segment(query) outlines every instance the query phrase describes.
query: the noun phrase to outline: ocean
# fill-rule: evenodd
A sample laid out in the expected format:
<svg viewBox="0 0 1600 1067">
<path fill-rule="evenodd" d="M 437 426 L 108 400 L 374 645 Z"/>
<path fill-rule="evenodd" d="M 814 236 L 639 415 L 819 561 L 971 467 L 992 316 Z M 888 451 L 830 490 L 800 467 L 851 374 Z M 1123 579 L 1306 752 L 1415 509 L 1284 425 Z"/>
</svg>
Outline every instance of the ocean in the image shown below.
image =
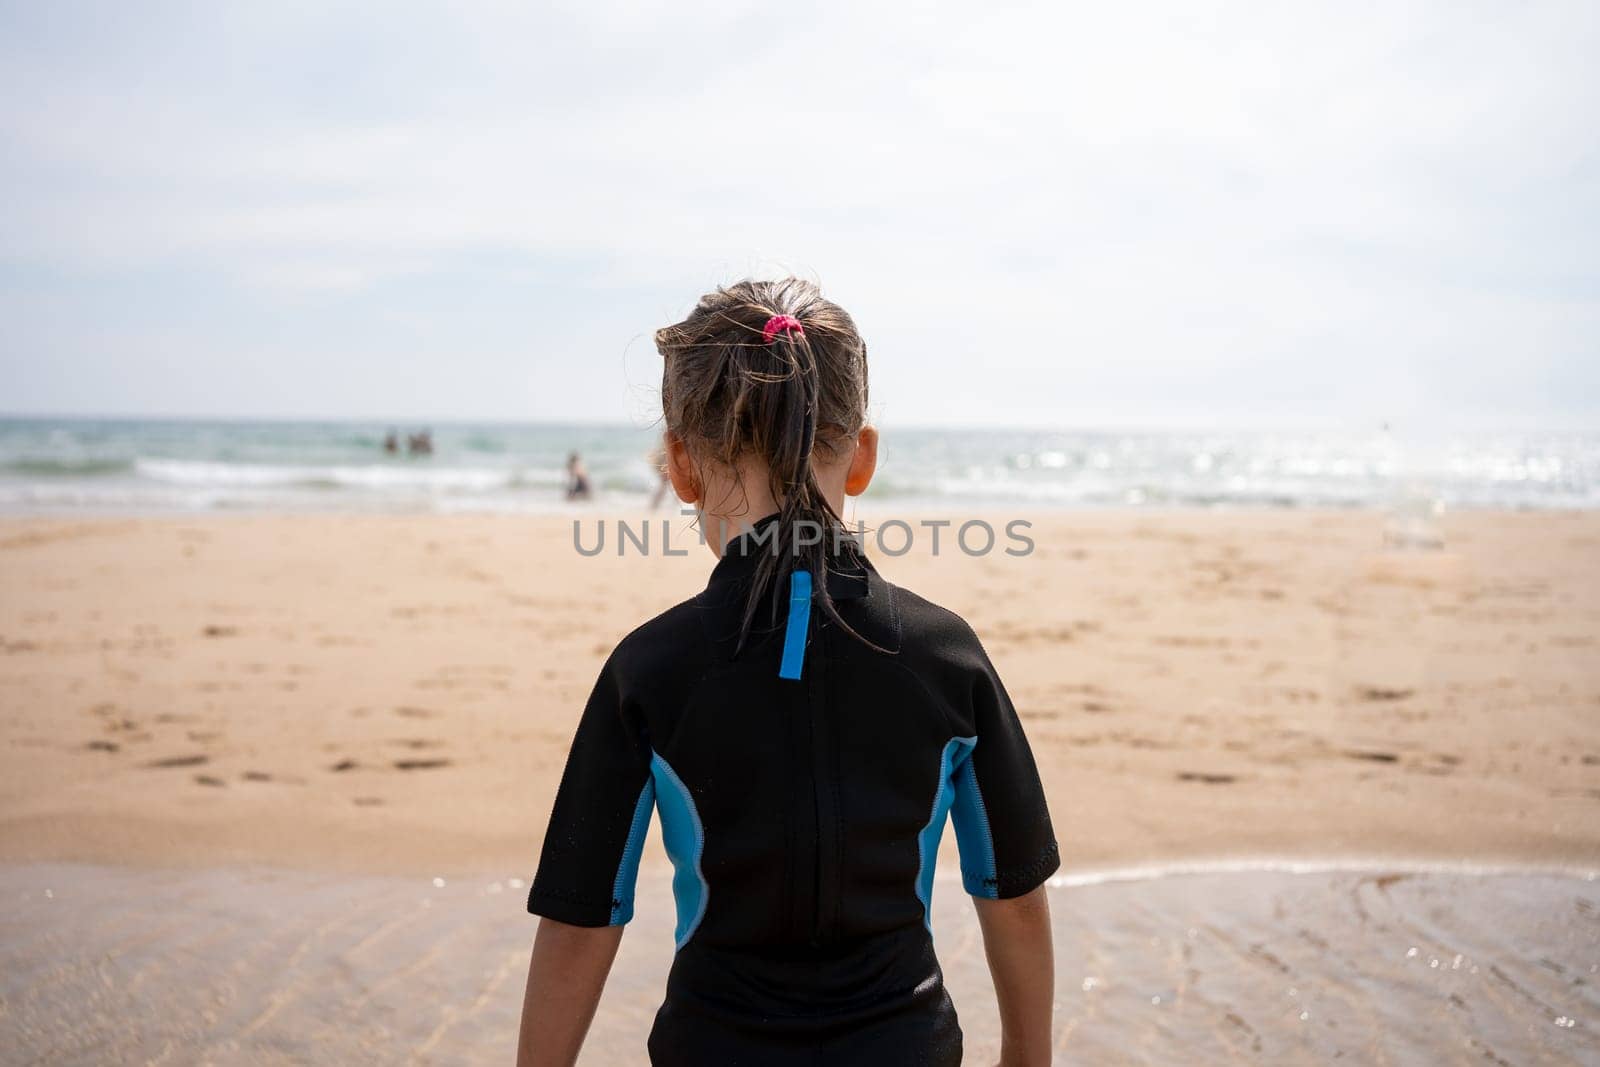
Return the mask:
<svg viewBox="0 0 1600 1067">
<path fill-rule="evenodd" d="M 658 481 L 648 458 L 660 429 L 647 426 L 537 423 L 448 423 L 431 425 L 432 455 L 406 456 L 405 436 L 425 427 L 399 424 L 400 454 L 387 455 L 382 445 L 389 426 L 375 422 L 48 418 L 0 418 L 0 512 L 14 514 L 270 512 L 533 513 L 646 506 Z M 885 428 L 879 473 L 864 501 L 875 509 L 957 512 L 991 509 L 1226 508 L 1587 509 L 1600 508 L 1600 433 L 1407 435 L 1376 427 L 1367 432 L 1198 432 Z M 574 450 L 582 456 L 597 492 L 587 503 L 567 504 L 563 491 L 565 458 Z"/>
</svg>

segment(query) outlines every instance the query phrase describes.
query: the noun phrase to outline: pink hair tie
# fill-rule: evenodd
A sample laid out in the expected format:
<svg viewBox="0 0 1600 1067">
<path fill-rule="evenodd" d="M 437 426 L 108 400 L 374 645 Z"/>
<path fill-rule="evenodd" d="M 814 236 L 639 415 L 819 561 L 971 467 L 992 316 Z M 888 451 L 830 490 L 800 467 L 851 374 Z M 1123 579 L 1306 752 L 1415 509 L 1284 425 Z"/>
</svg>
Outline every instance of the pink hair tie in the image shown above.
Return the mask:
<svg viewBox="0 0 1600 1067">
<path fill-rule="evenodd" d="M 767 320 L 763 328 L 762 333 L 765 344 L 771 344 L 779 332 L 790 331 L 802 336 L 805 334 L 800 320 L 788 315 L 781 314 L 773 316 Z"/>
</svg>

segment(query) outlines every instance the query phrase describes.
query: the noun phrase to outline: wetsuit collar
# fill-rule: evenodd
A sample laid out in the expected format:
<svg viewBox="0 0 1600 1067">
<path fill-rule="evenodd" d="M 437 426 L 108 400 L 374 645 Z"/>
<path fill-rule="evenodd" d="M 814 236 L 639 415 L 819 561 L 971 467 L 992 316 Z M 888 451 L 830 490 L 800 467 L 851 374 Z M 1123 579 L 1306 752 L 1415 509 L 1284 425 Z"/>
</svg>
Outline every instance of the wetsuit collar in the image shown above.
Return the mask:
<svg viewBox="0 0 1600 1067">
<path fill-rule="evenodd" d="M 778 522 L 779 514 L 771 513 L 750 524 L 748 530 L 729 541 L 708 582 L 708 591 L 728 583 L 745 581 L 753 576 L 762 556 L 775 552 L 776 531 L 771 529 Z M 834 550 L 836 546 L 829 544 L 827 573 L 828 593 L 835 600 L 848 600 L 869 597 L 881 579 L 863 553 Z"/>
<path fill-rule="evenodd" d="M 774 513 L 752 523 L 749 531 L 729 541 L 704 590 L 696 599 L 708 635 L 720 658 L 733 659 L 739 646 L 745 598 L 763 554 L 772 552 L 774 531 L 758 539 L 759 535 L 779 519 Z M 826 578 L 828 594 L 851 627 L 880 648 L 893 652 L 899 649 L 900 635 L 895 587 L 882 578 L 863 553 L 846 550 L 838 553 L 830 543 Z M 759 610 L 751 621 L 749 637 L 759 643 L 774 637 L 785 628 L 775 608 Z M 769 600 L 781 597 L 787 601 L 792 592 L 792 581 L 783 570 L 768 596 Z"/>
</svg>

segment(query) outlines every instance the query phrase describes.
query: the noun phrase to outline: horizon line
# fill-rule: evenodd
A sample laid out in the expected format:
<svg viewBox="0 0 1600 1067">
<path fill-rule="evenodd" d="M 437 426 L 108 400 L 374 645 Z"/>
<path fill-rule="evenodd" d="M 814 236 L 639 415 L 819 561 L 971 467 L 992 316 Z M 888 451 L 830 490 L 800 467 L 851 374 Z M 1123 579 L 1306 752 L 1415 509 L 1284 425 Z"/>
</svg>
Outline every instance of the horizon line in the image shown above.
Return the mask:
<svg viewBox="0 0 1600 1067">
<path fill-rule="evenodd" d="M 1273 420 L 1194 418 L 1115 417 L 1054 422 L 893 420 L 869 418 L 868 424 L 897 431 L 961 431 L 1007 433 L 1294 433 L 1337 432 L 1406 434 L 1413 431 L 1600 435 L 1600 416 L 1592 420 L 1548 418 L 1406 418 L 1376 414 L 1369 417 L 1311 416 Z M 354 414 L 202 414 L 181 412 L 153 413 L 72 411 L 33 412 L 0 410 L 0 422 L 48 421 L 255 424 L 325 424 L 368 425 L 387 428 L 482 425 L 628 429 L 643 433 L 651 431 L 659 416 L 645 423 L 623 417 L 522 415 L 518 416 L 478 415 L 429 416 L 409 415 L 373 416 Z"/>
</svg>

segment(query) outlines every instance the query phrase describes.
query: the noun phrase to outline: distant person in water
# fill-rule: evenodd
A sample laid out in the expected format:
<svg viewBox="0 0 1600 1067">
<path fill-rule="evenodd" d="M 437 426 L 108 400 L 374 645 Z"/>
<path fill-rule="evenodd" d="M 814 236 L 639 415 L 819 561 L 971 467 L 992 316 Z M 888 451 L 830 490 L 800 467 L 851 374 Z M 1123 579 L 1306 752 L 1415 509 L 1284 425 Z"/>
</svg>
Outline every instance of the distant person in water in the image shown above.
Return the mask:
<svg viewBox="0 0 1600 1067">
<path fill-rule="evenodd" d="M 425 429 L 420 432 L 408 436 L 408 452 L 412 455 L 431 455 L 433 451 L 430 430 Z"/>
<path fill-rule="evenodd" d="M 592 493 L 589 476 L 578 452 L 574 452 L 569 455 L 567 463 L 567 481 L 566 496 L 568 500 L 586 500 L 590 498 Z"/>
<path fill-rule="evenodd" d="M 387 432 L 383 442 L 383 449 L 386 454 L 397 454 L 398 450 L 398 436 L 396 431 L 391 428 Z"/>
</svg>

